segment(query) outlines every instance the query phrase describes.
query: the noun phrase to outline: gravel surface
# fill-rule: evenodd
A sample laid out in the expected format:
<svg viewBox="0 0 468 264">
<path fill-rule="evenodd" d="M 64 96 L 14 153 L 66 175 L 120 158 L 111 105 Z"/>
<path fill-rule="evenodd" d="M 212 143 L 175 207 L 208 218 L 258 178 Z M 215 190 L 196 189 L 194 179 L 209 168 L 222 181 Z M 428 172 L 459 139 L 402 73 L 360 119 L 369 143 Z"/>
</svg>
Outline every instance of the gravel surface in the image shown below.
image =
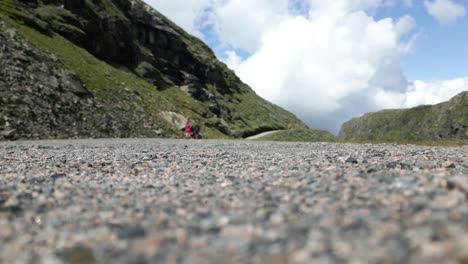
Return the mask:
<svg viewBox="0 0 468 264">
<path fill-rule="evenodd" d="M 82 140 L 68 141 L 0 142 L 0 263 L 308 263 L 468 263 L 468 147 L 440 147 L 319 143 L 287 143 L 226 141 L 163 140 Z"/>
</svg>

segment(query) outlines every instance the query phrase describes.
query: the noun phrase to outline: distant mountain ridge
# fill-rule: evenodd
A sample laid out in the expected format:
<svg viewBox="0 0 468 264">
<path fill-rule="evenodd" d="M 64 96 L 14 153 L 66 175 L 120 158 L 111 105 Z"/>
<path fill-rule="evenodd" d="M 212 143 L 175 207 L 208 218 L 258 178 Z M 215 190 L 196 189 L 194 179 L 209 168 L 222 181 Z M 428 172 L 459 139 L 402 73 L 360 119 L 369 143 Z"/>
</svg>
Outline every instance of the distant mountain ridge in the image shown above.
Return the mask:
<svg viewBox="0 0 468 264">
<path fill-rule="evenodd" d="M 200 40 L 190 35 L 158 12 L 139 0 L 0 0 L 0 59 L 2 63 L 0 86 L 0 139 L 90 137 L 129 137 L 178 136 L 181 123 L 188 118 L 203 125 L 205 135 L 212 138 L 245 137 L 265 131 L 293 128 L 306 128 L 305 124 L 287 111 L 259 97 L 223 63 L 217 60 L 213 52 Z"/>
<path fill-rule="evenodd" d="M 343 124 L 339 133 L 339 138 L 346 140 L 367 140 L 390 141 L 406 141 L 429 140 L 454 138 L 461 139 L 468 139 L 468 90 L 455 96 L 449 101 L 434 105 L 425 105 L 407 109 L 384 110 L 373 113 L 369 113 L 357 118 L 354 118 Z"/>
</svg>

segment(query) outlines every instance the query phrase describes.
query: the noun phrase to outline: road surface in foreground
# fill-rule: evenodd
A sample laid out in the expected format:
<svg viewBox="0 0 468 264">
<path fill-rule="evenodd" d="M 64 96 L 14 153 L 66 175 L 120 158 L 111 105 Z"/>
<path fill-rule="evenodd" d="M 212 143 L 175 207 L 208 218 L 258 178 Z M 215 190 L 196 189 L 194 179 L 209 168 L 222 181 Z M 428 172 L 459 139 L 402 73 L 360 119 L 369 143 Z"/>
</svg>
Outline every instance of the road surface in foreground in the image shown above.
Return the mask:
<svg viewBox="0 0 468 264">
<path fill-rule="evenodd" d="M 468 261 L 468 147 L 431 147 L 407 145 L 364 145 L 325 143 L 287 143 L 231 141 L 160 140 L 82 140 L 68 141 L 0 142 L 0 263 L 338 263 L 355 261 L 361 263 L 452 263 Z"/>
</svg>

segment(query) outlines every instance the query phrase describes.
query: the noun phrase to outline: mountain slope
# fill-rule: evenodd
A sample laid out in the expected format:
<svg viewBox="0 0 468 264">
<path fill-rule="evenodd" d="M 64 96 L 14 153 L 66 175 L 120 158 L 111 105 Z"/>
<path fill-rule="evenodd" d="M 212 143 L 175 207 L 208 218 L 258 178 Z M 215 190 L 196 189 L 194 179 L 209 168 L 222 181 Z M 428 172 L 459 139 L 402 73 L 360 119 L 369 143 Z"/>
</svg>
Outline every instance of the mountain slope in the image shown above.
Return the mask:
<svg viewBox="0 0 468 264">
<path fill-rule="evenodd" d="M 291 128 L 305 128 L 304 124 L 290 113 L 258 96 L 222 63 L 218 61 L 212 51 L 200 41 L 187 33 L 140 0 L 48 0 L 38 1 L 0 0 L 1 42 L 0 60 L 5 67 L 1 69 L 0 92 L 3 99 L 0 109 L 0 131 L 4 138 L 30 138 L 176 136 L 181 124 L 187 117 L 203 125 L 204 135 L 208 137 L 244 137 L 264 131 Z"/>
<path fill-rule="evenodd" d="M 385 110 L 373 113 L 368 113 L 361 117 L 352 119 L 342 125 L 339 135 L 340 139 L 351 140 L 380 140 L 384 141 L 415 140 L 427 140 L 453 138 L 468 139 L 468 92 L 462 92 L 454 97 L 449 101 L 434 105 L 426 105 L 413 108 L 405 109 Z"/>
</svg>

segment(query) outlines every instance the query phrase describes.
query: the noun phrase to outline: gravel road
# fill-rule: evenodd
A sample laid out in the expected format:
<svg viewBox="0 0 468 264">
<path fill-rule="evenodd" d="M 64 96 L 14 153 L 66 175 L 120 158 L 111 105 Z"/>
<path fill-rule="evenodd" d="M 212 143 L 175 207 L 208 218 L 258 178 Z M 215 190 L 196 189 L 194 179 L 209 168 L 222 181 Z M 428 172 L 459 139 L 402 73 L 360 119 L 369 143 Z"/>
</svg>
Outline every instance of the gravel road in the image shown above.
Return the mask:
<svg viewBox="0 0 468 264">
<path fill-rule="evenodd" d="M 281 143 L 237 141 L 149 140 L 102 140 L 7 142 L 0 143 L 0 263 L 308 263 L 468 263 L 468 147 L 440 147 L 319 143 Z"/>
</svg>

